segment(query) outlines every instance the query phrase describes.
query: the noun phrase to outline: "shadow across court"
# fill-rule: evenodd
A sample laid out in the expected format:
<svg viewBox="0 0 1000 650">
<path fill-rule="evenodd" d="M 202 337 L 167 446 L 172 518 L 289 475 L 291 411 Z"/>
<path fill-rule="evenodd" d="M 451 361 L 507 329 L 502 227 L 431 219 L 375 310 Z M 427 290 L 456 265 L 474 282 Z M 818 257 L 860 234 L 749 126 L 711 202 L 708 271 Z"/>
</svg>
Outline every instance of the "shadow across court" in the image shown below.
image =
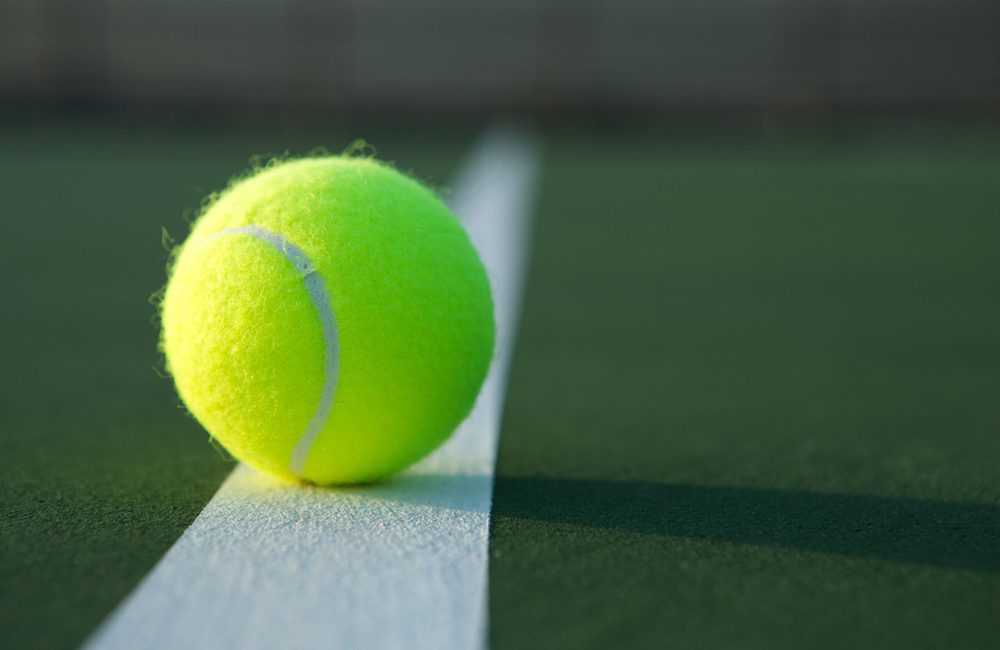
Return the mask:
<svg viewBox="0 0 1000 650">
<path fill-rule="evenodd" d="M 815 552 L 989 572 L 1000 572 L 1000 506 L 994 505 L 789 490 L 773 490 L 644 482 L 499 476 L 495 481 L 493 519 L 511 518 L 669 536 Z"/>
</svg>

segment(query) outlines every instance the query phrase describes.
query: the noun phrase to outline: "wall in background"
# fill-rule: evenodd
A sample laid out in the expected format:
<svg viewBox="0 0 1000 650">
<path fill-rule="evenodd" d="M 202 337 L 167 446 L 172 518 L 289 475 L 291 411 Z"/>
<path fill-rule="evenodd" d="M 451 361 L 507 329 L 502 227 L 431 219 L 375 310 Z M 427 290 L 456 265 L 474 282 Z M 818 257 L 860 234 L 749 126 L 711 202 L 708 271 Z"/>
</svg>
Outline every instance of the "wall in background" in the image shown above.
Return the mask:
<svg viewBox="0 0 1000 650">
<path fill-rule="evenodd" d="M 0 98 L 7 102 L 81 102 L 239 107 L 489 109 L 494 108 L 632 110 L 683 108 L 831 108 L 928 107 L 997 109 L 1000 105 L 1000 2 L 993 0 L 625 0 L 602 2 L 575 0 L 430 0 L 418 3 L 401 0 L 4 0 L 0 5 Z"/>
</svg>

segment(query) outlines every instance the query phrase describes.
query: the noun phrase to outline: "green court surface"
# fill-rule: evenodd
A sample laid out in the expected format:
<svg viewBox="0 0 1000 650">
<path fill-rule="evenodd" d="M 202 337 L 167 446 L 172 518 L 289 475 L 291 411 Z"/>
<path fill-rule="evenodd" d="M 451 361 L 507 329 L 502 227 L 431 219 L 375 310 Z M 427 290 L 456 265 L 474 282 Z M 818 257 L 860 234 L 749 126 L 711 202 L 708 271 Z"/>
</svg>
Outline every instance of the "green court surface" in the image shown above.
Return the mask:
<svg viewBox="0 0 1000 650">
<path fill-rule="evenodd" d="M 695 137 L 671 132 L 547 131 L 530 280 L 502 429 L 490 545 L 490 640 L 493 648 L 990 647 L 1000 634 L 1000 236 L 1000 130 L 935 126 L 926 130 L 865 127 Z M 338 149 L 358 134 L 373 140 L 381 155 L 439 186 L 445 183 L 476 131 L 452 134 L 302 129 L 290 134 L 178 129 L 157 131 L 80 127 L 6 127 L 0 134 L 4 221 L 2 328 L 4 370 L 0 377 L 0 646 L 74 648 L 106 617 L 190 524 L 233 466 L 180 407 L 169 381 L 157 375 L 155 310 L 148 298 L 164 281 L 161 227 L 179 239 L 203 195 L 219 187 L 255 153 L 304 152 L 319 142 Z"/>
</svg>

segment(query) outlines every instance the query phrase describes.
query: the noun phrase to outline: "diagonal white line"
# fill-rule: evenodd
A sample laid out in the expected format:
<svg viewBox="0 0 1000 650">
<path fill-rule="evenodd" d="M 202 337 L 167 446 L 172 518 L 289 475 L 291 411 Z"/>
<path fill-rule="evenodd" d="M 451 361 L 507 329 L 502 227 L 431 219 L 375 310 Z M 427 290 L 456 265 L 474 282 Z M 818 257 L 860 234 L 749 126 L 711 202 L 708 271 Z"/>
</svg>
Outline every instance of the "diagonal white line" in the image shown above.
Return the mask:
<svg viewBox="0 0 1000 650">
<path fill-rule="evenodd" d="M 478 648 L 486 646 L 488 530 L 496 446 L 525 273 L 533 197 L 539 162 L 538 146 L 524 133 L 510 127 L 490 130 L 474 150 L 455 183 L 452 207 L 462 217 L 489 270 L 495 293 L 499 351 L 474 411 L 444 447 L 400 477 L 380 485 L 346 489 L 326 489 L 282 484 L 239 466 L 171 550 L 87 643 L 90 648 L 412 648 Z"/>
</svg>

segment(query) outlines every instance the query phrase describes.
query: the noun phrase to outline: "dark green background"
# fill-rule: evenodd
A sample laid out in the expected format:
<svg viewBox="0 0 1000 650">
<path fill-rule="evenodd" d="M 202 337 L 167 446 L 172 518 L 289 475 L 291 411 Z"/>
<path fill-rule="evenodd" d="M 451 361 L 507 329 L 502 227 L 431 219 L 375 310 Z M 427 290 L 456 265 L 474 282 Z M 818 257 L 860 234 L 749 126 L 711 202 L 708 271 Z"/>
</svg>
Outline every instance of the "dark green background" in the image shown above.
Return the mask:
<svg viewBox="0 0 1000 650">
<path fill-rule="evenodd" d="M 1000 490 L 995 469 L 1000 458 L 1000 129 L 870 124 L 720 133 L 703 124 L 695 131 L 549 129 L 533 265 L 502 437 L 491 546 L 491 636 L 494 647 L 989 647 L 1000 634 Z M 200 510 L 232 466 L 179 407 L 168 380 L 157 377 L 156 328 L 148 298 L 164 280 L 160 226 L 180 238 L 200 198 L 246 166 L 250 154 L 305 152 L 319 142 L 339 150 L 357 133 L 370 138 L 382 154 L 434 184 L 444 184 L 475 133 L 373 129 L 129 128 L 87 124 L 72 126 L 15 125 L 0 130 L 4 225 L 2 331 L 4 372 L 0 376 L 0 638 L 11 647 L 71 647 L 79 643 L 155 563 Z"/>
<path fill-rule="evenodd" d="M 1000 635 L 1000 260 L 1000 160 L 996 133 L 885 132 L 860 130 L 789 138 L 617 139 L 554 139 L 544 177 L 533 272 L 507 406 L 495 495 L 491 564 L 492 638 L 496 647 L 800 648 L 991 647 Z"/>
</svg>

